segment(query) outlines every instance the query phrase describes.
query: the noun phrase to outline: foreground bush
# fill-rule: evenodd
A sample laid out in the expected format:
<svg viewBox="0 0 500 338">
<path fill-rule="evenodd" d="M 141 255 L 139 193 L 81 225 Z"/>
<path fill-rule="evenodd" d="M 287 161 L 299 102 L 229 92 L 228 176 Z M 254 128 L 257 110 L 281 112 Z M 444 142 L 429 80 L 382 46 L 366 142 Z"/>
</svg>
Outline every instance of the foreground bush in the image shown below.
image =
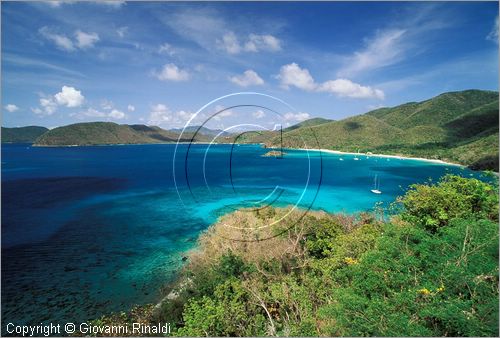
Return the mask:
<svg viewBox="0 0 500 338">
<path fill-rule="evenodd" d="M 406 195 L 399 199 L 402 203 L 405 209 L 402 215 L 402 218 L 415 225 L 422 225 L 431 231 L 435 231 L 440 227 L 446 225 L 451 220 L 455 218 L 473 218 L 477 219 L 484 218 L 490 219 L 498 221 L 498 190 L 494 188 L 490 185 L 476 179 L 469 179 L 457 176 L 447 175 L 442 179 L 438 185 L 412 185 L 410 190 Z"/>
<path fill-rule="evenodd" d="M 498 202 L 497 188 L 477 180 L 448 175 L 437 185 L 415 185 L 399 200 L 404 211 L 391 222 L 381 223 L 366 215 L 361 217 L 334 216 L 323 213 L 311 213 L 304 217 L 298 212 L 293 212 L 273 229 L 259 227 L 280 218 L 290 210 L 276 209 L 263 214 L 241 211 L 225 217 L 200 238 L 200 245 L 185 273 L 191 282 L 182 292 L 184 311 L 178 320 L 177 335 L 246 336 L 250 335 L 351 336 L 377 335 L 382 336 L 485 336 L 498 334 Z M 238 233 L 249 238 L 267 237 L 271 230 L 281 235 L 261 242 L 229 241 Z M 227 224 L 252 228 L 260 231 L 234 229 Z"/>
</svg>

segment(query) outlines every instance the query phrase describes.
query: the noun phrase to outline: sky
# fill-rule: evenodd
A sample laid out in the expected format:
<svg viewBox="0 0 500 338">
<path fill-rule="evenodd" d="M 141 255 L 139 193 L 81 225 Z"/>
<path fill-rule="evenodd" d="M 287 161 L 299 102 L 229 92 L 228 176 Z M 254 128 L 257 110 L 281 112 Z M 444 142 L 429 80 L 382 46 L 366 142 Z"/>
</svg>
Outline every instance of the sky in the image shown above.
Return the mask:
<svg viewBox="0 0 500 338">
<path fill-rule="evenodd" d="M 257 92 L 277 98 L 288 104 L 280 106 L 280 113 L 287 126 L 315 116 L 338 120 L 382 107 L 427 99 L 445 92 L 469 89 L 498 90 L 498 2 L 250 2 L 195 3 L 191 2 L 78 2 L 56 1 L 34 2 L 1 2 L 2 73 L 2 126 L 13 127 L 31 125 L 54 127 L 78 122 L 109 121 L 118 123 L 158 125 L 166 129 L 182 127 L 204 105 L 219 97 L 238 92 Z M 271 125 L 274 121 L 267 110 L 252 108 L 225 110 L 214 122 L 216 127 L 222 128 L 239 123 L 255 121 Z M 220 101 L 206 111 L 205 117 L 232 104 L 246 104 L 249 96 L 232 97 L 230 102 Z M 253 97 L 252 103 L 261 103 Z"/>
</svg>

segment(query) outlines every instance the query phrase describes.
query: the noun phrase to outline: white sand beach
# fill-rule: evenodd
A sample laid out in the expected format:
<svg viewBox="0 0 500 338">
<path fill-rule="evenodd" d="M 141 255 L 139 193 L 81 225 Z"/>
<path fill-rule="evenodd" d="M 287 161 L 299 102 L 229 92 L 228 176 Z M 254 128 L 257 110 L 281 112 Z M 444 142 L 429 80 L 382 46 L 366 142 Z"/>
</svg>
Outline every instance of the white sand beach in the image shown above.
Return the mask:
<svg viewBox="0 0 500 338">
<path fill-rule="evenodd" d="M 314 149 L 296 148 L 292 148 L 291 150 L 295 149 L 298 150 L 317 151 L 334 154 L 343 155 L 341 154 L 348 155 L 355 155 L 373 157 L 389 158 L 400 159 L 416 160 L 429 162 L 446 165 L 452 165 L 454 166 L 465 167 L 464 165 L 456 163 L 448 162 L 436 159 L 431 159 L 416 157 L 408 157 L 395 155 L 377 154 L 360 153 L 348 152 L 344 152 L 335 150 L 323 149 Z"/>
</svg>

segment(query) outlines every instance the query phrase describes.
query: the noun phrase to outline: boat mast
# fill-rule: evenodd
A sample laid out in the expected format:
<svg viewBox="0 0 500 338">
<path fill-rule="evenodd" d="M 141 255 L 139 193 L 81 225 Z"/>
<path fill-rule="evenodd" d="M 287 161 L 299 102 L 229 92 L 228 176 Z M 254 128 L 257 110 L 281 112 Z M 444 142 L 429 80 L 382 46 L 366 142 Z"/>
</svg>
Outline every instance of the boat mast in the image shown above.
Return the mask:
<svg viewBox="0 0 500 338">
<path fill-rule="evenodd" d="M 283 156 L 283 139 L 282 126 L 280 123 L 280 141 L 281 150 L 280 152 L 282 158 Z"/>
</svg>

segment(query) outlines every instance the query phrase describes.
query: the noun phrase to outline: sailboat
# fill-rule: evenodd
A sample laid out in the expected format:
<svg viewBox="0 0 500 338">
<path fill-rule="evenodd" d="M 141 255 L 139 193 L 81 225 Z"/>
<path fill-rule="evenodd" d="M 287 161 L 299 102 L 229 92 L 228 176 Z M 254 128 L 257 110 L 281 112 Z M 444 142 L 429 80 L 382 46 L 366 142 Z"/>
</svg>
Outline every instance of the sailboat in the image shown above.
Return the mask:
<svg viewBox="0 0 500 338">
<path fill-rule="evenodd" d="M 373 189 L 370 191 L 375 194 L 379 194 L 383 193 L 379 190 L 380 188 L 380 182 L 379 180 L 377 181 L 378 176 L 376 175 L 375 174 L 374 183 L 374 189 Z"/>
<path fill-rule="evenodd" d="M 355 161 L 359 160 L 358 156 L 356 156 L 355 155 L 354 160 L 357 160 Z M 358 155 L 359 153 L 359 148 L 357 153 Z"/>
</svg>

